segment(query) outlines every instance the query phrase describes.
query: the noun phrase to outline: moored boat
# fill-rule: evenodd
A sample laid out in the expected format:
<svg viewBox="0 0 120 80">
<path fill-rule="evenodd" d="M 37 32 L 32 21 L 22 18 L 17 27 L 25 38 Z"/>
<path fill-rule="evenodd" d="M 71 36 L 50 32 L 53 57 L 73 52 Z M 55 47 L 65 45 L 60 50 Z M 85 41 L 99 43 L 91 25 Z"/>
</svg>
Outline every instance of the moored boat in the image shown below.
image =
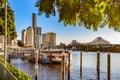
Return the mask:
<svg viewBox="0 0 120 80">
<path fill-rule="evenodd" d="M 60 64 L 62 60 L 61 57 L 64 53 L 65 57 L 65 61 L 67 64 L 68 60 L 69 57 L 68 56 L 70 53 L 70 58 L 72 56 L 71 53 L 71 51 L 69 50 L 64 50 L 55 49 L 51 50 L 44 50 L 40 51 L 40 62 L 43 63 L 55 63 Z"/>
</svg>

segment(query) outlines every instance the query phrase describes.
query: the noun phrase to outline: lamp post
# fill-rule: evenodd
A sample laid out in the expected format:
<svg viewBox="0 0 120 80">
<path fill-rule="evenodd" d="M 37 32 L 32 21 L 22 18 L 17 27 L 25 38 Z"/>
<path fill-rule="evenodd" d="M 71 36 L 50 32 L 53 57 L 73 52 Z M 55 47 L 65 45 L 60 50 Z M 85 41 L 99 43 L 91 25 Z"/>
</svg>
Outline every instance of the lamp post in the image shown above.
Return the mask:
<svg viewBox="0 0 120 80">
<path fill-rule="evenodd" d="M 4 25 L 5 23 L 5 28 L 4 33 L 5 31 L 4 36 L 4 65 L 6 68 L 7 55 L 7 2 L 6 0 L 4 4 L 5 6 L 4 10 L 5 12 L 5 18 Z"/>
</svg>

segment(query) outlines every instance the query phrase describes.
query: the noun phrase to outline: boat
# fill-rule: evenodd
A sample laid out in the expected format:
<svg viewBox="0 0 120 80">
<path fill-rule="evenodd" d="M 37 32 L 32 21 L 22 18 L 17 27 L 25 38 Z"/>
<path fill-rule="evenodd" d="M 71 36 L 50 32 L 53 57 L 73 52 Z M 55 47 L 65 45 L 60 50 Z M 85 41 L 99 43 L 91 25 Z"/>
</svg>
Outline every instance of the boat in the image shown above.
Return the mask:
<svg viewBox="0 0 120 80">
<path fill-rule="evenodd" d="M 62 59 L 61 60 L 61 55 L 56 55 L 52 56 L 52 60 L 51 58 L 52 63 L 61 63 Z"/>
<path fill-rule="evenodd" d="M 51 49 L 53 50 L 44 50 L 40 51 L 40 58 L 39 58 L 41 63 L 50 63 L 61 64 L 62 59 L 61 58 L 61 57 L 64 53 L 65 57 L 65 63 L 69 62 L 68 61 L 68 54 L 72 52 L 69 50 L 62 50 L 56 49 L 58 50 L 54 49 Z M 70 56 L 71 58 L 71 53 Z"/>
</svg>

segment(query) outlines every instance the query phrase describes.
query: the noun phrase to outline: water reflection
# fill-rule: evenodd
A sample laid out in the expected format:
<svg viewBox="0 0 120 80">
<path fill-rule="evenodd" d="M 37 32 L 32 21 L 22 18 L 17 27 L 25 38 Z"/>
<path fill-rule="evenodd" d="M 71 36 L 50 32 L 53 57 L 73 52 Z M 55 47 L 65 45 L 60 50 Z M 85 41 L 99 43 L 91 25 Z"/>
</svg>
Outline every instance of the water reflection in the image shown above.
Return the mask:
<svg viewBox="0 0 120 80">
<path fill-rule="evenodd" d="M 102 53 L 101 55 L 100 53 L 100 71 L 97 71 L 96 69 L 97 61 L 96 63 L 97 58 L 95 57 L 97 57 L 96 52 L 89 52 L 87 53 L 83 52 L 82 61 L 82 74 L 80 71 L 80 52 L 76 51 L 72 53 L 72 60 L 71 64 L 72 62 L 71 71 L 71 80 L 107 80 L 107 54 Z M 39 64 L 39 80 L 60 80 L 61 69 L 61 65 L 49 64 L 50 65 L 46 64 Z M 115 53 L 111 54 L 111 80 L 120 80 L 120 54 L 118 53 Z M 24 61 L 20 59 L 13 59 L 11 62 L 16 66 L 21 69 L 21 70 L 26 72 L 30 74 L 31 76 L 32 74 L 33 80 L 34 80 L 34 64 L 30 63 L 26 61 Z M 66 69 L 66 80 L 68 80 L 67 77 L 68 79 L 67 67 Z"/>
</svg>

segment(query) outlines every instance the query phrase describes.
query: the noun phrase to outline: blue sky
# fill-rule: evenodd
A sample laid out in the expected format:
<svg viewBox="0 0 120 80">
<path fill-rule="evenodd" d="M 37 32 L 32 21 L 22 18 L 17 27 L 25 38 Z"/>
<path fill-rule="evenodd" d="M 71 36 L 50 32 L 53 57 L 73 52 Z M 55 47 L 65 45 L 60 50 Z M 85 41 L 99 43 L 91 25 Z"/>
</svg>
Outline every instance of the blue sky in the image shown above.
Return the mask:
<svg viewBox="0 0 120 80">
<path fill-rule="evenodd" d="M 88 30 L 86 29 L 82 26 L 75 26 L 77 27 L 72 26 L 68 26 L 64 27 L 63 23 L 58 23 L 58 16 L 53 17 L 52 15 L 50 18 L 46 18 L 44 14 L 40 16 L 37 16 L 37 26 L 43 27 L 42 28 L 42 33 L 51 32 L 55 32 L 57 35 L 57 44 L 59 44 L 61 42 L 68 44 L 69 43 L 73 40 L 77 40 L 78 42 L 83 43 L 89 42 L 93 40 L 97 37 L 102 37 L 107 40 L 114 44 L 120 44 L 120 32 L 116 32 L 111 29 L 109 29 L 106 27 L 102 29 L 100 29 L 96 32 L 95 32 L 92 30 Z M 35 5 L 36 0 L 9 0 L 9 3 L 13 10 L 14 10 L 15 18 L 15 23 L 18 35 L 18 39 L 22 40 L 21 39 L 21 32 L 22 30 L 27 28 L 27 27 L 32 25 L 32 13 L 36 13 L 37 15 L 38 11 L 37 8 L 33 5 Z"/>
</svg>

